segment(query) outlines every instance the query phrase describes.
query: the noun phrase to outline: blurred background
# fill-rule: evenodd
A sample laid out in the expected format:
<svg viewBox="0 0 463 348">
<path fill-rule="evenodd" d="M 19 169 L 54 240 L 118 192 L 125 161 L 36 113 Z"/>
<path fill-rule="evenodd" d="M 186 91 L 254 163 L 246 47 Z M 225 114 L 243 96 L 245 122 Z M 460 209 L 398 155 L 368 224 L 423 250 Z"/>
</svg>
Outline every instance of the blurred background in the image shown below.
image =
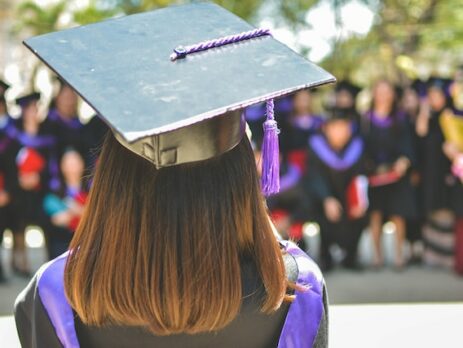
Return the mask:
<svg viewBox="0 0 463 348">
<path fill-rule="evenodd" d="M 276 102 L 275 109 L 280 128 L 281 168 L 281 193 L 268 198 L 269 210 L 281 236 L 297 241 L 323 267 L 332 304 L 446 302 L 463 301 L 463 206 L 463 8 L 461 0 L 306 0 L 216 0 L 219 4 L 258 27 L 270 28 L 274 37 L 335 75 L 339 84 L 297 94 Z M 94 112 L 21 44 L 27 37 L 189 1 L 153 0 L 0 0 L 0 115 L 6 115 L 0 125 L 0 182 L 1 254 L 3 267 L 0 279 L 0 315 L 11 315 L 14 298 L 41 264 L 66 249 L 79 218 L 91 181 L 91 172 L 96 162 L 98 146 L 106 130 L 105 125 L 94 116 Z M 244 111 L 253 134 L 256 162 L 259 167 L 265 105 L 256 105 Z"/>
</svg>

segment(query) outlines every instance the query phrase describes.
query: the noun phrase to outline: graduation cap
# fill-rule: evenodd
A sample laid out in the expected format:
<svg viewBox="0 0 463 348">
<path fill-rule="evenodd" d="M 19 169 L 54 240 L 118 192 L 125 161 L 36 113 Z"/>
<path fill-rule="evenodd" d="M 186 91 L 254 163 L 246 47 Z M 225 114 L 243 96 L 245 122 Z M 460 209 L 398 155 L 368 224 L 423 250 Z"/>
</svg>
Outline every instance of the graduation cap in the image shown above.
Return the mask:
<svg viewBox="0 0 463 348">
<path fill-rule="evenodd" d="M 324 110 L 325 108 L 326 116 L 326 122 L 328 122 L 338 120 L 355 121 L 358 117 L 358 115 L 355 109 L 356 108 L 344 108 L 336 106 L 326 105 L 325 104 Z"/>
<path fill-rule="evenodd" d="M 356 98 L 356 97 L 361 90 L 362 89 L 358 86 L 352 83 L 348 80 L 342 80 L 338 82 L 337 81 L 335 88 L 335 92 L 337 93 L 342 91 L 346 91 L 354 97 L 352 98 Z"/>
<path fill-rule="evenodd" d="M 40 36 L 25 40 L 26 45 L 85 100 L 110 126 L 119 142 L 159 168 L 208 159 L 230 150 L 239 143 L 246 130 L 242 108 L 292 93 L 297 90 L 336 81 L 333 76 L 305 59 L 272 37 L 268 30 L 256 29 L 238 17 L 217 5 L 204 2 L 186 5 L 169 7 Z M 270 120 L 272 133 L 278 132 L 274 120 Z"/>
<path fill-rule="evenodd" d="M 438 77 L 432 76 L 434 77 L 430 77 L 426 83 L 427 87 L 427 90 L 432 89 L 436 89 L 440 90 L 447 96 L 449 96 L 450 92 L 450 87 L 452 83 L 452 79 Z"/>
<path fill-rule="evenodd" d="M 10 88 L 10 85 L 4 81 L 0 79 L 0 96 L 5 94 L 4 93 Z"/>
<path fill-rule="evenodd" d="M 23 108 L 27 106 L 32 102 L 34 102 L 40 100 L 41 94 L 38 92 L 34 92 L 27 94 L 20 97 L 16 98 L 16 104 Z"/>
</svg>

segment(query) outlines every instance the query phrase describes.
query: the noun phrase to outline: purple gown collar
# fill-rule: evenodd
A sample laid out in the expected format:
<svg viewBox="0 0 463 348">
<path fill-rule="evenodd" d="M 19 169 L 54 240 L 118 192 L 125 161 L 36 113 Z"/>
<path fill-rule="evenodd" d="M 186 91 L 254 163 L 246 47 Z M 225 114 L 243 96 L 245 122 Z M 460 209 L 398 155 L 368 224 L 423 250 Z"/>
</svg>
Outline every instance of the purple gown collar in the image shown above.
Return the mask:
<svg viewBox="0 0 463 348">
<path fill-rule="evenodd" d="M 296 165 L 289 163 L 287 169 L 287 171 L 281 176 L 280 181 L 280 192 L 283 192 L 287 190 L 296 186 L 299 182 L 302 176 L 302 174 L 300 170 Z"/>
<path fill-rule="evenodd" d="M 83 127 L 82 123 L 80 121 L 77 116 L 73 118 L 69 119 L 65 119 L 61 117 L 57 109 L 54 108 L 49 111 L 47 118 L 50 120 L 61 124 L 68 128 L 73 129 L 79 129 Z"/>
<path fill-rule="evenodd" d="M 295 299 L 289 308 L 279 340 L 278 348 L 312 347 L 315 341 L 323 314 L 323 277 L 317 265 L 300 249 L 294 243 L 286 241 L 280 241 L 286 251 L 293 256 L 296 261 L 298 269 L 298 275 L 297 284 L 302 286 L 303 290 L 296 290 Z M 64 288 L 64 269 L 69 251 L 62 255 L 44 265 L 38 272 L 38 293 L 41 301 L 55 330 L 57 336 L 64 348 L 76 348 L 80 347 L 75 327 L 73 311 L 66 298 Z"/>
<path fill-rule="evenodd" d="M 356 163 L 362 155 L 364 147 L 364 143 L 360 137 L 354 137 L 343 152 L 339 154 L 332 149 L 323 135 L 315 135 L 310 138 L 309 143 L 316 155 L 328 166 L 336 170 L 346 170 Z"/>
<path fill-rule="evenodd" d="M 74 322 L 74 314 L 66 298 L 64 288 L 64 270 L 68 254 L 67 252 L 44 265 L 39 271 L 38 282 L 38 293 L 41 301 L 55 330 L 57 336 L 64 348 L 80 348 Z"/>
<path fill-rule="evenodd" d="M 51 135 L 31 135 L 19 130 L 12 122 L 5 129 L 6 133 L 10 138 L 15 139 L 23 146 L 35 148 L 42 148 L 51 147 L 55 145 L 56 141 L 55 137 Z"/>
</svg>

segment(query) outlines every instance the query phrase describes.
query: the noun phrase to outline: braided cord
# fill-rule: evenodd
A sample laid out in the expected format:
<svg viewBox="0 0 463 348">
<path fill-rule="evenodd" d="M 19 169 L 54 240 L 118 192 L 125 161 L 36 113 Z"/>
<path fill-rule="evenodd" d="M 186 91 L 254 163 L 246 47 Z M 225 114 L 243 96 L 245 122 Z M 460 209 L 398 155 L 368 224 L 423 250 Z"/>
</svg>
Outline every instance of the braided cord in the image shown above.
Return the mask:
<svg viewBox="0 0 463 348">
<path fill-rule="evenodd" d="M 194 53 L 231 44 L 247 40 L 264 36 L 271 35 L 270 30 L 268 29 L 254 29 L 249 31 L 227 36 L 221 38 L 200 42 L 200 43 L 184 47 L 182 46 L 175 48 L 173 53 L 171 54 L 170 59 L 173 61 L 184 58 L 188 55 Z"/>
</svg>

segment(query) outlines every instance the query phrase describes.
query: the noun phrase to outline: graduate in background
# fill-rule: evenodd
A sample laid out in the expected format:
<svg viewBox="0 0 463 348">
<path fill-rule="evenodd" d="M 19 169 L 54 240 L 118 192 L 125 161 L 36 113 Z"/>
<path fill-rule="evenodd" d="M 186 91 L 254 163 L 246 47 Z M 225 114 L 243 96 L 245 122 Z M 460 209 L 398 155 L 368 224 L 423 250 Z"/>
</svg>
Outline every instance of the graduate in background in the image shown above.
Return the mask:
<svg viewBox="0 0 463 348">
<path fill-rule="evenodd" d="M 60 189 L 55 193 L 47 193 L 44 199 L 44 210 L 50 219 L 50 225 L 48 229 L 50 257 L 53 258 L 57 257 L 66 251 L 79 222 L 87 197 L 87 193 L 86 186 L 83 179 L 85 164 L 83 159 L 79 152 L 71 148 L 67 148 L 61 158 L 60 168 L 62 179 Z"/>
<path fill-rule="evenodd" d="M 56 96 L 52 101 L 49 107 L 47 118 L 52 128 L 53 133 L 57 140 L 57 148 L 59 157 L 63 154 L 66 148 L 70 146 L 81 152 L 82 154 L 86 152 L 84 145 L 82 136 L 83 130 L 83 124 L 79 121 L 77 106 L 78 108 L 78 96 L 66 83 L 59 79 L 56 80 L 59 82 L 59 90 Z"/>
<path fill-rule="evenodd" d="M 356 101 L 357 97 L 361 90 L 361 88 L 348 80 L 340 80 L 336 85 L 334 90 L 335 94 L 335 104 L 337 108 L 345 111 L 355 115 L 354 121 L 359 122 L 360 120 L 360 115 L 358 114 Z"/>
<path fill-rule="evenodd" d="M 8 85 L 0 80 L 0 166 L 0 258 L 1 256 L 1 246 L 3 239 L 3 234 L 5 229 L 9 229 L 15 234 L 18 229 L 18 222 L 17 215 L 13 207 L 13 202 L 15 194 L 18 185 L 15 158 L 18 148 L 16 142 L 7 133 L 8 128 L 12 126 L 13 120 L 8 113 L 6 101 L 4 96 L 1 92 L 4 92 Z M 6 281 L 2 263 L 0 260 L 0 284 Z"/>
<path fill-rule="evenodd" d="M 450 80 L 436 77 L 431 77 L 427 83 L 427 94 L 426 103 L 422 103 L 422 107 L 416 125 L 417 134 L 421 137 L 423 142 L 422 171 L 423 198 L 424 210 L 426 220 L 423 229 L 423 237 L 425 245 L 424 262 L 431 265 L 437 265 L 452 268 L 454 260 L 454 240 L 453 236 L 455 218 L 452 207 L 452 194 L 456 180 L 451 171 L 451 161 L 444 152 L 445 139 L 442 127 L 442 120 L 446 111 L 452 110 L 452 102 L 449 92 Z"/>
<path fill-rule="evenodd" d="M 381 241 L 383 223 L 389 219 L 394 223 L 396 229 L 395 258 L 394 265 L 396 270 L 401 270 L 405 263 L 403 252 L 403 248 L 406 232 L 405 219 L 416 217 L 416 208 L 411 185 L 407 175 L 414 160 L 413 147 L 405 114 L 398 107 L 398 100 L 394 86 L 388 80 L 379 80 L 373 88 L 373 98 L 371 108 L 364 117 L 361 125 L 366 147 L 366 161 L 367 171 L 369 175 L 370 225 L 374 247 L 373 267 L 382 267 L 384 262 Z"/>
<path fill-rule="evenodd" d="M 408 129 L 412 143 L 413 151 L 415 155 L 414 165 L 410 169 L 409 179 L 413 190 L 413 196 L 417 210 L 416 216 L 411 218 L 406 218 L 406 237 L 410 244 L 410 263 L 421 263 L 423 251 L 422 230 L 425 217 L 423 206 L 422 163 L 422 158 L 426 155 L 423 150 L 423 140 L 416 132 L 416 125 L 422 102 L 425 102 L 426 94 L 426 83 L 420 80 L 415 80 L 405 87 L 402 94 L 400 102 L 400 109 L 404 111 L 408 125 Z"/>
<path fill-rule="evenodd" d="M 315 113 L 314 110 L 313 100 L 315 91 L 311 90 L 305 89 L 295 93 L 293 99 L 293 111 L 286 123 L 286 127 L 282 129 L 282 148 L 289 162 L 299 167 L 300 171 L 304 174 L 307 169 L 307 146 L 310 136 L 318 132 L 323 124 L 323 118 Z"/>
<path fill-rule="evenodd" d="M 21 108 L 21 117 L 8 129 L 8 133 L 18 144 L 20 148 L 16 157 L 16 165 L 18 173 L 19 188 L 15 198 L 15 209 L 19 218 L 19 230 L 15 237 L 18 242 L 17 260 L 13 268 L 19 273 L 27 276 L 29 272 L 24 240 L 24 234 L 27 226 L 34 225 L 41 227 L 44 232 L 46 243 L 48 239 L 46 228 L 47 220 L 42 208 L 42 201 L 46 192 L 56 190 L 59 186 L 59 171 L 56 153 L 56 139 L 53 134 L 48 120 L 41 121 L 38 106 L 40 98 L 40 93 L 35 92 L 18 98 L 16 102 Z"/>
<path fill-rule="evenodd" d="M 349 269 L 360 269 L 357 259 L 357 249 L 360 236 L 365 225 L 365 214 L 368 208 L 367 185 L 367 180 L 364 175 L 364 143 L 360 136 L 353 133 L 353 124 L 357 116 L 355 112 L 332 107 L 327 110 L 328 118 L 322 129 L 322 134 L 312 136 L 309 142 L 309 167 L 306 179 L 307 193 L 316 197 L 317 214 L 316 219 L 320 226 L 321 241 L 320 260 L 322 269 L 329 270 L 333 267 L 333 261 L 329 247 L 336 243 L 346 252 L 342 265 Z"/>
</svg>

